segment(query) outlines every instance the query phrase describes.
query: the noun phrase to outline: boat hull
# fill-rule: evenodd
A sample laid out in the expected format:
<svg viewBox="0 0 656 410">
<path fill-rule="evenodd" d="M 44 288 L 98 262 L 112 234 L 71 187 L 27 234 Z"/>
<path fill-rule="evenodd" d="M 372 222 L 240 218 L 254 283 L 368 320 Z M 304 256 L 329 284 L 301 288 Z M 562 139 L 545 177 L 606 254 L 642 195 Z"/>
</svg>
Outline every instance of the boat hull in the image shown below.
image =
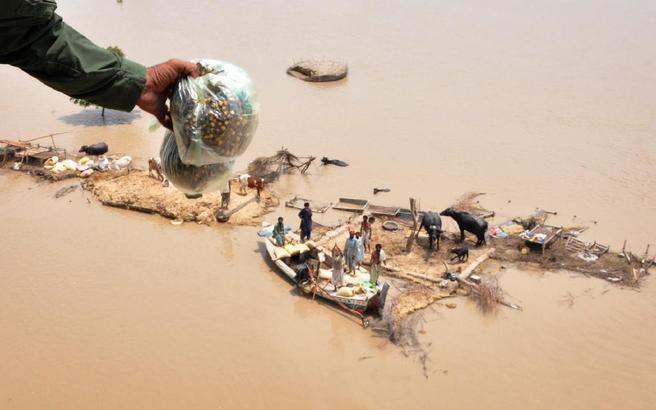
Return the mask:
<svg viewBox="0 0 656 410">
<path fill-rule="evenodd" d="M 384 300 L 381 297 L 381 288 L 374 295 L 368 298 L 360 299 L 331 295 L 326 292 L 319 291 L 315 293 L 315 288 L 311 283 L 299 284 L 295 281 L 297 273 L 293 269 L 282 261 L 275 258 L 275 247 L 268 239 L 261 240 L 264 244 L 270 259 L 282 273 L 292 281 L 306 294 L 315 294 L 316 296 L 334 303 L 343 305 L 362 314 L 369 310 L 380 309 L 384 303 L 380 303 Z"/>
</svg>

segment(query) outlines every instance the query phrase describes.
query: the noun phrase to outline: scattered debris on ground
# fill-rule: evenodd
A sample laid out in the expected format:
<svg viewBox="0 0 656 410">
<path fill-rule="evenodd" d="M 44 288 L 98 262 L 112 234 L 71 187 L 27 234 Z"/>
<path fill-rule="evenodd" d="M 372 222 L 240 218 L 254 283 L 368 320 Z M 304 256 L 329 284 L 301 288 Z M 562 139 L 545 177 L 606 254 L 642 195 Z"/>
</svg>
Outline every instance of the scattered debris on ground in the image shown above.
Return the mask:
<svg viewBox="0 0 656 410">
<path fill-rule="evenodd" d="M 491 242 L 497 250 L 493 258 L 499 261 L 533 265 L 545 270 L 567 270 L 577 272 L 603 279 L 613 283 L 634 287 L 638 286 L 641 279 L 648 275 L 648 270 L 653 264 L 653 258 L 644 257 L 640 258 L 628 252 L 624 254 L 607 250 L 599 255 L 591 253 L 595 257 L 579 257 L 580 253 L 572 252 L 571 248 L 567 246 L 567 241 L 561 238 L 554 241 L 544 254 L 529 249 L 530 244 L 518 235 L 510 235 L 506 238 L 492 238 Z M 628 258 L 624 255 L 633 255 Z"/>
<path fill-rule="evenodd" d="M 151 214 L 158 214 L 175 221 L 195 222 L 210 225 L 218 221 L 241 225 L 256 225 L 262 222 L 262 216 L 278 206 L 279 202 L 275 195 L 265 189 L 248 188 L 243 196 L 231 195 L 231 208 L 221 210 L 221 193 L 212 193 L 192 201 L 168 183 L 162 174 L 160 164 L 153 158 L 148 159 L 148 171 L 135 170 L 132 157 L 124 155 L 89 155 L 75 154 L 54 146 L 53 136 L 46 136 L 52 139 L 53 146 L 34 145 L 28 141 L 0 140 L 0 165 L 5 165 L 11 161 L 13 170 L 29 173 L 39 178 L 51 181 L 58 181 L 70 178 L 81 178 L 84 189 L 91 191 L 103 205 Z M 293 167 L 299 159 L 283 149 L 275 157 Z M 84 147 L 80 150 L 105 154 L 108 147 L 103 143 Z M 61 188 L 54 194 L 57 199 L 71 193 L 81 185 L 77 184 Z M 239 181 L 231 180 L 232 192 L 240 192 Z M 299 167 L 305 172 L 314 158 Z"/>
<path fill-rule="evenodd" d="M 450 250 L 461 246 L 459 232 L 443 232 L 439 249 L 429 250 L 429 235 L 417 224 L 420 216 L 419 201 L 411 199 L 409 217 L 400 212 L 395 215 L 378 215 L 372 227 L 372 243 L 381 243 L 387 258 L 383 276 L 402 285 L 389 295 L 381 321 L 375 326 L 377 330 L 386 332 L 390 339 L 406 352 L 413 352 L 421 358 L 427 353 L 418 340 L 417 327 L 420 319 L 417 313 L 444 298 L 467 295 L 476 301 L 482 312 L 488 312 L 502 306 L 517 310 L 523 309 L 508 300 L 495 275 L 491 274 L 488 260 L 532 265 L 544 270 L 579 272 L 625 286 L 637 287 L 654 264 L 654 257 L 649 257 L 649 246 L 640 257 L 624 249 L 620 252 L 611 252 L 609 247 L 596 242 L 588 243 L 576 237 L 586 230 L 586 226 L 551 226 L 546 224 L 548 216 L 556 213 L 537 209 L 531 215 L 496 224 L 490 224 L 487 245 L 476 246 L 476 236 L 467 233 L 466 240 L 472 262 L 461 262 Z M 371 209 L 378 209 L 375 205 L 358 203 L 358 212 L 344 225 L 334 230 L 316 234 L 317 242 L 330 249 L 333 245 L 343 246 L 350 231 L 359 231 L 360 214 L 372 214 Z M 479 202 L 480 193 L 467 193 L 450 206 L 486 218 L 494 217 L 494 212 L 483 207 Z M 450 309 L 456 308 L 457 303 L 450 302 L 443 305 Z M 368 265 L 367 255 L 363 264 Z"/>
<path fill-rule="evenodd" d="M 490 274 L 489 261 L 531 265 L 544 270 L 580 272 L 621 286 L 638 287 L 655 263 L 656 256 L 650 256 L 649 245 L 642 254 L 637 255 L 626 249 L 626 240 L 620 252 L 612 252 L 608 246 L 595 242 L 586 242 L 578 237 L 588 228 L 584 226 L 555 226 L 546 224 L 548 217 L 556 212 L 537 209 L 528 216 L 520 216 L 494 224 L 490 222 L 485 245 L 476 246 L 478 238 L 468 233 L 465 238 L 466 248 L 460 241 L 460 232 L 441 231 L 437 249 L 430 249 L 429 236 L 419 223 L 426 213 L 421 211 L 419 201 L 411 197 L 409 208 L 372 205 L 365 199 L 340 198 L 332 208 L 352 214 L 343 225 L 329 227 L 315 223 L 313 233 L 316 244 L 332 250 L 333 245 L 343 246 L 350 231 L 360 231 L 360 214 L 376 215 L 372 230 L 371 244 L 381 243 L 387 257 L 383 276 L 399 285 L 390 295 L 382 316 L 375 328 L 382 331 L 407 354 L 418 354 L 426 376 L 428 355 L 416 332 L 423 318 L 419 312 L 445 298 L 467 296 L 475 300 L 484 313 L 502 306 L 520 310 L 520 306 L 508 301 L 495 276 Z M 80 157 L 55 147 L 33 146 L 30 142 L 0 141 L 0 166 L 13 162 L 13 169 L 31 173 L 48 181 L 76 177 L 83 178 L 83 187 L 91 192 L 103 205 L 165 216 L 174 224 L 194 222 L 210 225 L 220 222 L 242 225 L 256 225 L 262 222 L 262 217 L 280 204 L 278 200 L 268 189 L 247 188 L 244 195 L 232 195 L 227 209 L 221 209 L 221 194 L 217 192 L 192 200 L 165 182 L 155 159 L 149 160 L 149 171 L 132 170 L 132 158 L 127 156 Z M 299 157 L 282 148 L 274 156 L 257 158 L 248 165 L 248 174 L 269 183 L 288 173 L 297 172 L 306 173 L 315 157 Z M 457 199 L 451 208 L 483 218 L 493 218 L 496 214 L 479 203 L 483 193 L 469 192 Z M 316 204 L 301 197 L 294 197 L 285 204 L 298 209 L 305 202 L 311 202 L 314 212 L 328 212 L 332 207 L 327 204 Z M 54 194 L 57 199 L 77 190 L 77 184 L 61 188 Z M 244 189 L 237 178 L 230 181 L 231 192 L 236 193 Z M 562 303 L 572 306 L 577 296 L 568 293 Z M 450 302 L 440 306 L 454 310 L 458 303 Z M 375 188 L 374 193 L 390 191 L 385 188 Z M 367 254 L 362 264 L 369 264 Z M 468 254 L 462 253 L 456 249 L 466 249 Z"/>
</svg>

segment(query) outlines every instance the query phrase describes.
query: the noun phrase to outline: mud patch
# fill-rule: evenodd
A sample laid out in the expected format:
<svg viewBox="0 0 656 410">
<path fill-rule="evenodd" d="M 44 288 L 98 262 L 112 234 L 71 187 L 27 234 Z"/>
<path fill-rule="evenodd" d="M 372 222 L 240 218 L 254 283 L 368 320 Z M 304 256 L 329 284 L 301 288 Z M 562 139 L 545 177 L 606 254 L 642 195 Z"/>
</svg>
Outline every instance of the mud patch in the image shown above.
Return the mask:
<svg viewBox="0 0 656 410">
<path fill-rule="evenodd" d="M 208 225 L 216 224 L 214 214 L 221 204 L 221 195 L 217 193 L 206 194 L 198 199 L 187 199 L 183 193 L 171 186 L 165 187 L 157 180 L 151 177 L 144 171 L 133 171 L 126 175 L 117 177 L 103 176 L 89 179 L 84 185 L 103 205 L 152 214 L 158 214 L 170 219 L 201 223 Z M 256 225 L 262 222 L 262 217 L 279 204 L 279 200 L 269 192 L 265 190 L 261 194 L 259 201 L 253 201 L 232 215 L 228 223 L 238 225 Z M 230 202 L 230 208 L 235 208 L 252 199 L 256 194 L 255 189 L 249 189 L 247 195 L 242 196 L 234 194 L 238 189 L 234 182 L 233 191 Z"/>
</svg>

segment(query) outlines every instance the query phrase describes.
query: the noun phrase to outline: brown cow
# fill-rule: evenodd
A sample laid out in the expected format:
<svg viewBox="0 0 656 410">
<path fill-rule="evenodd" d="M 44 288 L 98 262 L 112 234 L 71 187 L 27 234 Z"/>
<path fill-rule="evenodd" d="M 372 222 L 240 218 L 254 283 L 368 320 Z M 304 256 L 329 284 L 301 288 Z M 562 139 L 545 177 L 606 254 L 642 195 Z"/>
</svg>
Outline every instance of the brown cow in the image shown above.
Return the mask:
<svg viewBox="0 0 656 410">
<path fill-rule="evenodd" d="M 244 195 L 247 194 L 247 188 L 256 189 L 257 191 L 257 197 L 259 198 L 262 190 L 264 189 L 264 179 L 259 177 L 252 176 L 248 174 L 243 174 L 239 176 L 240 188 L 240 194 Z"/>
</svg>

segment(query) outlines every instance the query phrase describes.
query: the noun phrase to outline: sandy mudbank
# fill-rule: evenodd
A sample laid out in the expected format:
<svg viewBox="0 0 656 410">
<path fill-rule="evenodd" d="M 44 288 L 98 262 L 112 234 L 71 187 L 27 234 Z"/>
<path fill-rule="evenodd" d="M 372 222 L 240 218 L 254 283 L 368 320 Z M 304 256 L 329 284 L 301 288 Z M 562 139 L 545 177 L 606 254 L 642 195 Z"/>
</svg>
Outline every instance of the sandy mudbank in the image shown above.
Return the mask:
<svg viewBox="0 0 656 410">
<path fill-rule="evenodd" d="M 221 206 L 221 195 L 217 193 L 207 194 L 197 199 L 189 199 L 181 192 L 171 186 L 162 186 L 161 182 L 150 176 L 144 171 L 133 171 L 125 175 L 114 177 L 110 175 L 100 174 L 85 181 L 84 186 L 89 191 L 104 205 L 152 214 L 158 214 L 170 219 L 188 222 L 194 222 L 210 225 L 216 224 L 215 212 Z M 258 201 L 255 189 L 248 189 L 246 196 L 237 194 L 238 189 L 237 183 L 233 181 L 229 210 L 244 206 L 230 217 L 228 223 L 238 225 L 256 225 L 262 223 L 262 217 L 279 204 L 279 200 L 270 192 L 264 189 Z"/>
</svg>

